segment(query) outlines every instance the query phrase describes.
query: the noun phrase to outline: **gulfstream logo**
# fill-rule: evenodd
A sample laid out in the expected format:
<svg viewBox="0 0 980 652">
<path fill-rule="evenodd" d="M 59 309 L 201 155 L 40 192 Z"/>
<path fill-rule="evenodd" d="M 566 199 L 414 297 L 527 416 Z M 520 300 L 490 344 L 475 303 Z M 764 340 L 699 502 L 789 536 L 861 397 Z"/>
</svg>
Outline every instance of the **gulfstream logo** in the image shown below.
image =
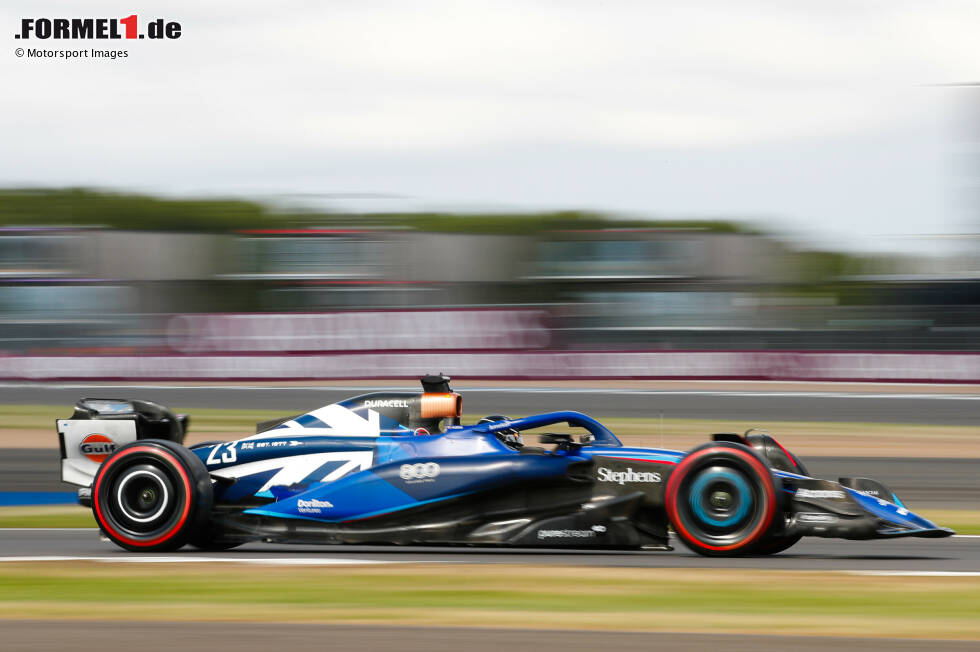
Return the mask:
<svg viewBox="0 0 980 652">
<path fill-rule="evenodd" d="M 620 484 L 640 482 L 651 483 L 657 483 L 661 482 L 661 474 L 658 472 L 637 472 L 630 468 L 625 471 L 613 471 L 605 467 L 599 467 L 598 472 L 598 479 L 602 482 L 612 482 Z"/>
<path fill-rule="evenodd" d="M 16 39 L 54 39 L 75 40 L 98 39 L 179 39 L 182 31 L 181 23 L 174 21 L 166 21 L 161 18 L 153 19 L 146 23 L 145 33 L 139 29 L 139 16 L 134 14 L 124 18 L 22 18 L 20 32 L 14 35 Z"/>
</svg>

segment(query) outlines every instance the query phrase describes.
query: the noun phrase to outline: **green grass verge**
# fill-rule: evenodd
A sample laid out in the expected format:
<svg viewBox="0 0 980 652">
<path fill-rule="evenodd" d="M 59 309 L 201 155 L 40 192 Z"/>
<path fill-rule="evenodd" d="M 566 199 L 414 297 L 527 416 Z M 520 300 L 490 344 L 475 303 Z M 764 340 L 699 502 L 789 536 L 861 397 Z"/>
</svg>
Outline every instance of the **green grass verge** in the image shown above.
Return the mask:
<svg viewBox="0 0 980 652">
<path fill-rule="evenodd" d="M 879 636 L 911 636 L 980 639 L 980 585 L 972 578 L 855 577 L 837 573 L 696 569 L 578 568 L 513 566 L 437 565 L 290 568 L 200 564 L 120 565 L 73 563 L 0 564 L 0 618 L 90 618 L 90 611 L 80 606 L 97 605 L 116 619 L 199 620 L 378 623 L 431 625 L 737 632 Z"/>
<path fill-rule="evenodd" d="M 970 535 L 980 535 L 980 510 L 954 510 L 950 509 L 930 510 L 913 510 L 915 512 L 941 526 L 950 528 L 954 530 L 959 534 Z"/>
<path fill-rule="evenodd" d="M 33 507 L 19 506 L 17 507 L 0 507 L 0 527 L 7 528 L 92 528 L 96 527 L 92 511 L 88 508 L 77 506 L 37 506 Z"/>
</svg>

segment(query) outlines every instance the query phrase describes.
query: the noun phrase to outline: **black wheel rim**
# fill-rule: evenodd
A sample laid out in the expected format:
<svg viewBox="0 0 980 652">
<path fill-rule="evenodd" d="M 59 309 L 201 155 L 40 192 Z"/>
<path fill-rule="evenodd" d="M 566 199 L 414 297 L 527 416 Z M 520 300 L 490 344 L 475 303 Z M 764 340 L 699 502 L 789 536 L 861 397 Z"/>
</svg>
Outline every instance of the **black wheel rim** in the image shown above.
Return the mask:
<svg viewBox="0 0 980 652">
<path fill-rule="evenodd" d="M 132 457 L 121 460 L 111 467 L 101 482 L 99 499 L 103 514 L 113 529 L 135 539 L 151 539 L 167 532 L 179 518 L 186 500 L 178 473 L 167 464 L 150 455 L 132 455 Z"/>
</svg>

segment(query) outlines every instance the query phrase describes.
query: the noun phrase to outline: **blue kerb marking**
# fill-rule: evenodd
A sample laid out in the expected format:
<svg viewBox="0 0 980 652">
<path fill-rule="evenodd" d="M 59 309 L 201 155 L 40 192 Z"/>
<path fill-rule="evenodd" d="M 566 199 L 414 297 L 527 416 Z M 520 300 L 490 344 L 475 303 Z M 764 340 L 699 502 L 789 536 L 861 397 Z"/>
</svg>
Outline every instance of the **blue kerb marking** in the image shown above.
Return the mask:
<svg viewBox="0 0 980 652">
<path fill-rule="evenodd" d="M 78 500 L 78 496 L 76 492 L 0 492 L 0 506 L 19 506 L 52 505 L 77 504 Z"/>
<path fill-rule="evenodd" d="M 727 527 L 740 521 L 748 511 L 751 500 L 751 491 L 743 478 L 733 473 L 724 471 L 705 474 L 700 476 L 691 488 L 689 499 L 692 508 L 699 519 L 716 527 Z M 735 485 L 739 493 L 738 498 L 739 502 L 737 512 L 727 519 L 720 520 L 710 517 L 704 510 L 701 504 L 701 494 L 708 484 L 719 478 L 725 478 Z"/>
</svg>

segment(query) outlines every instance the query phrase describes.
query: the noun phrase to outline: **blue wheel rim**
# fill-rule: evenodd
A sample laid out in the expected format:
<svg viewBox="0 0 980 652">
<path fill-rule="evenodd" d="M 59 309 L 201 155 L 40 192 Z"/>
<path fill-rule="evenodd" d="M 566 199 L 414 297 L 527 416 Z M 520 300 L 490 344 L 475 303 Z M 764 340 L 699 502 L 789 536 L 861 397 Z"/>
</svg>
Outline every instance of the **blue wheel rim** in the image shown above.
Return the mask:
<svg viewBox="0 0 980 652">
<path fill-rule="evenodd" d="M 750 487 L 741 475 L 732 471 L 724 470 L 711 470 L 699 475 L 691 487 L 689 494 L 689 502 L 694 515 L 704 523 L 717 528 L 728 528 L 741 522 L 749 512 L 753 499 Z M 709 487 L 723 483 L 728 488 L 734 489 L 734 495 L 737 505 L 734 513 L 723 518 L 715 518 L 704 509 L 704 500 Z"/>
</svg>

